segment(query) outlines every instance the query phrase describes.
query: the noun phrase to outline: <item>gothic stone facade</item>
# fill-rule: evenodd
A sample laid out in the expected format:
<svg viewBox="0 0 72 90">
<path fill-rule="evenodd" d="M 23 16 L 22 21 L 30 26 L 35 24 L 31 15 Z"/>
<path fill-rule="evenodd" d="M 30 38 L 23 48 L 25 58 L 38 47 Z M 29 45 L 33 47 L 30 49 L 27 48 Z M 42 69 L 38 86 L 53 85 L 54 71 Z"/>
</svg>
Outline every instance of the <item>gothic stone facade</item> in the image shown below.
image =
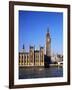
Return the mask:
<svg viewBox="0 0 72 90">
<path fill-rule="evenodd" d="M 32 46 L 30 46 L 29 54 L 28 52 L 24 52 L 24 51 L 19 53 L 19 66 L 44 66 L 44 48 L 42 47 L 40 47 L 40 50 L 34 50 L 34 47 Z"/>
<path fill-rule="evenodd" d="M 19 66 L 44 66 L 45 62 L 44 58 L 45 60 L 45 56 L 48 57 L 52 56 L 51 55 L 51 40 L 49 30 L 49 28 L 46 34 L 46 56 L 44 53 L 44 47 L 40 47 L 40 49 L 39 50 L 35 50 L 35 49 L 32 45 L 31 47 L 30 45 L 29 52 L 25 52 L 24 47 L 23 45 L 23 51 L 21 52 L 19 52 Z"/>
</svg>

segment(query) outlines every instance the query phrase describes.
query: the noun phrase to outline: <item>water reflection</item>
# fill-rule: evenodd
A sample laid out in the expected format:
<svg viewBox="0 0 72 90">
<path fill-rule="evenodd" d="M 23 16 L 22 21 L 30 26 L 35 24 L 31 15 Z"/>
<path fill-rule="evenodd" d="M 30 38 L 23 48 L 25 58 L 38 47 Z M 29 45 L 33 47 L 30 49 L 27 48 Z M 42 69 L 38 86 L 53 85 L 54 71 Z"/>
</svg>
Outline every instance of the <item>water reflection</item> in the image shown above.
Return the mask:
<svg viewBox="0 0 72 90">
<path fill-rule="evenodd" d="M 48 68 L 19 68 L 19 79 L 24 79 L 35 78 L 39 78 L 52 77 L 63 77 L 63 68 L 61 67 L 52 67 Z"/>
</svg>

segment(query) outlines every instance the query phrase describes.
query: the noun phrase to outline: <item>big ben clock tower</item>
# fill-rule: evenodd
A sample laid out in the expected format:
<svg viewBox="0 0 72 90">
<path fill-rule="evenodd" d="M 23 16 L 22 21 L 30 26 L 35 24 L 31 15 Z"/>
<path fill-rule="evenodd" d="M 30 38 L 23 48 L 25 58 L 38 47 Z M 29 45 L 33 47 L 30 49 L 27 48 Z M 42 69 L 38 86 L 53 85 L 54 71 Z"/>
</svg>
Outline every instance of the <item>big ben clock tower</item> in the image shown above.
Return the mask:
<svg viewBox="0 0 72 90">
<path fill-rule="evenodd" d="M 46 55 L 49 57 L 51 57 L 51 39 L 49 31 L 49 27 L 46 34 Z"/>
</svg>

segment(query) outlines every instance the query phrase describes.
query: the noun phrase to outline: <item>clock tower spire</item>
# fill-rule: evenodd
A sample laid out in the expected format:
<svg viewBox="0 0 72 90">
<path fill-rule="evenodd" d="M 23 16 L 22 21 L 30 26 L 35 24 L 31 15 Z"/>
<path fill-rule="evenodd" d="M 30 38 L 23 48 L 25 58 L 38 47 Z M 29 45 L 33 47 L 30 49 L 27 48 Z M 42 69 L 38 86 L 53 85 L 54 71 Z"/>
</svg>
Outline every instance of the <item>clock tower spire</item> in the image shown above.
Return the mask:
<svg viewBox="0 0 72 90">
<path fill-rule="evenodd" d="M 49 28 L 47 29 L 46 38 L 46 54 L 49 58 L 51 55 L 51 39 L 50 35 Z"/>
</svg>

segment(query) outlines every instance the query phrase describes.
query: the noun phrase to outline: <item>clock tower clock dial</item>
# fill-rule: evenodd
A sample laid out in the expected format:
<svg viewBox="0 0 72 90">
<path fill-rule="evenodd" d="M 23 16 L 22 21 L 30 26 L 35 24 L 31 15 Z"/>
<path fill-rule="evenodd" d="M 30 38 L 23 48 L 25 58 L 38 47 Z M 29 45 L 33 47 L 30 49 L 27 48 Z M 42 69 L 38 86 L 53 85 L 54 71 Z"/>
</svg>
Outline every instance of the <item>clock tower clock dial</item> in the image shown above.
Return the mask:
<svg viewBox="0 0 72 90">
<path fill-rule="evenodd" d="M 47 41 L 49 42 L 50 40 L 48 37 Z"/>
</svg>

